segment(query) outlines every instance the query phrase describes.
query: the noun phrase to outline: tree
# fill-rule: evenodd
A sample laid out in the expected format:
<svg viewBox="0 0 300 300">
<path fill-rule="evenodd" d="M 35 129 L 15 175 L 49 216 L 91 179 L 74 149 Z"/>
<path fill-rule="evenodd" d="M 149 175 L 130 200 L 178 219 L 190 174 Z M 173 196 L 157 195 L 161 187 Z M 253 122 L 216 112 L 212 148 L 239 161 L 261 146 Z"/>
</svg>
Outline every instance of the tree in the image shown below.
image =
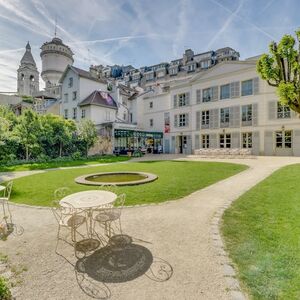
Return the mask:
<svg viewBox="0 0 300 300">
<path fill-rule="evenodd" d="M 51 150 L 51 156 L 55 157 L 57 156 L 61 157 L 63 153 L 64 146 L 71 143 L 73 134 L 76 132 L 76 126 L 74 120 L 66 120 L 59 116 L 51 114 L 48 114 L 41 116 L 41 121 L 43 129 L 42 144 L 43 142 L 44 147 L 42 148 Z"/>
<path fill-rule="evenodd" d="M 277 92 L 281 103 L 288 106 L 300 115 L 300 29 L 296 33 L 296 39 L 290 35 L 284 35 L 279 43 L 272 42 L 269 47 L 270 54 L 263 54 L 257 63 L 257 70 L 263 80 L 266 80 L 269 85 L 277 88 Z"/>
<path fill-rule="evenodd" d="M 80 122 L 78 126 L 78 136 L 79 140 L 83 142 L 85 145 L 86 152 L 86 156 L 88 156 L 88 151 L 95 143 L 97 139 L 97 132 L 95 124 L 92 121 L 88 120 L 84 120 Z"/>
<path fill-rule="evenodd" d="M 37 113 L 30 109 L 26 109 L 24 113 L 18 118 L 18 124 L 14 127 L 14 132 L 16 136 L 19 140 L 21 145 L 24 147 L 25 151 L 25 160 L 29 160 L 31 154 L 31 150 L 40 148 L 38 141 L 41 134 L 41 125 L 40 121 L 39 116 Z"/>
</svg>

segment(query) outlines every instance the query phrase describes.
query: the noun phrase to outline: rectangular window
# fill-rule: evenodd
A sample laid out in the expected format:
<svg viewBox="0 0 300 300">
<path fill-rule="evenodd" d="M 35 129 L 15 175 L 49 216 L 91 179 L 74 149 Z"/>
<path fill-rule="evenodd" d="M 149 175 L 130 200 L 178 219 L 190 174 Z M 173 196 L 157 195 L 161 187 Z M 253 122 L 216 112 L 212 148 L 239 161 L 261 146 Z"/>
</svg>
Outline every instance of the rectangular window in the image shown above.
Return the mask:
<svg viewBox="0 0 300 300">
<path fill-rule="evenodd" d="M 151 102 L 153 101 L 149 102 L 149 108 L 153 108 L 153 102 Z"/>
<path fill-rule="evenodd" d="M 70 76 L 68 86 L 71 87 L 73 86 L 73 78 L 71 77 Z"/>
<path fill-rule="evenodd" d="M 73 100 L 76 100 L 77 98 L 77 91 L 74 91 L 73 94 Z"/>
<path fill-rule="evenodd" d="M 281 104 L 279 101 L 277 104 L 277 118 L 280 119 L 291 118 L 291 111 L 289 106 L 287 105 Z"/>
<path fill-rule="evenodd" d="M 64 103 L 68 103 L 68 93 L 65 93 L 64 96 Z"/>
<path fill-rule="evenodd" d="M 81 118 L 85 118 L 86 116 L 86 110 L 84 109 L 82 109 L 81 116 Z"/>
<path fill-rule="evenodd" d="M 242 96 L 253 95 L 253 79 L 249 79 L 251 80 L 242 81 L 241 86 L 242 84 Z"/>
<path fill-rule="evenodd" d="M 230 98 L 230 84 L 225 84 L 227 85 L 222 85 L 220 88 L 220 99 L 226 99 Z"/>
<path fill-rule="evenodd" d="M 275 132 L 276 138 L 276 148 L 292 148 L 292 131 L 277 131 Z"/>
<path fill-rule="evenodd" d="M 150 119 L 149 122 L 150 127 L 153 127 L 153 119 Z"/>
<path fill-rule="evenodd" d="M 242 106 L 242 122 L 247 122 L 252 121 L 252 106 L 251 104 L 249 105 Z"/>
<path fill-rule="evenodd" d="M 209 148 L 209 135 L 207 134 L 203 134 L 202 137 L 202 148 Z"/>
<path fill-rule="evenodd" d="M 73 108 L 73 119 L 77 119 L 77 108 Z"/>
<path fill-rule="evenodd" d="M 68 109 L 65 109 L 64 112 L 64 118 L 67 119 L 68 119 Z"/>
<path fill-rule="evenodd" d="M 196 67 L 196 65 L 194 64 L 190 65 L 188 67 L 188 72 L 192 72 L 195 71 Z"/>
<path fill-rule="evenodd" d="M 201 124 L 202 125 L 209 125 L 209 111 L 202 111 Z"/>
<path fill-rule="evenodd" d="M 230 117 L 230 109 L 228 108 L 221 108 L 220 111 L 220 122 L 224 124 L 225 123 L 229 123 Z"/>
<path fill-rule="evenodd" d="M 183 127 L 187 126 L 187 117 L 186 115 L 188 114 L 179 114 L 179 121 L 178 125 L 179 127 Z"/>
<path fill-rule="evenodd" d="M 242 133 L 242 148 L 252 148 L 252 133 L 250 132 L 246 133 Z"/>
<path fill-rule="evenodd" d="M 202 102 L 210 102 L 212 99 L 212 88 L 206 88 L 208 89 L 203 89 L 202 96 Z"/>
<path fill-rule="evenodd" d="M 220 138 L 219 142 L 220 148 L 231 148 L 231 134 L 220 134 Z"/>
<path fill-rule="evenodd" d="M 187 103 L 186 99 L 186 95 L 184 92 L 183 94 L 179 94 L 178 97 L 178 106 L 180 107 L 185 106 L 187 105 L 186 101 Z"/>
<path fill-rule="evenodd" d="M 170 68 L 169 71 L 170 75 L 176 75 L 178 73 L 177 69 L 178 71 L 177 67 L 175 68 Z"/>
</svg>

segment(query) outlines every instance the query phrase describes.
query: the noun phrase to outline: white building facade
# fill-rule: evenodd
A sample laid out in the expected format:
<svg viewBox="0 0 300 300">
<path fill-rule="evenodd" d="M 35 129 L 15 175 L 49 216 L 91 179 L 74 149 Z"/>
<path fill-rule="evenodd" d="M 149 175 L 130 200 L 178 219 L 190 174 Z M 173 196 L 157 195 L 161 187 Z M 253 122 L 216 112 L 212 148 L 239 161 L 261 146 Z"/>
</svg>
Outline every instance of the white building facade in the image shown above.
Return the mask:
<svg viewBox="0 0 300 300">
<path fill-rule="evenodd" d="M 258 77 L 255 60 L 248 60 L 244 61 L 233 61 L 223 62 L 204 72 L 197 74 L 191 79 L 174 84 L 170 83 L 170 92 L 153 95 L 149 94 L 141 99 L 137 98 L 137 101 L 143 101 L 142 118 L 145 130 L 164 131 L 164 153 L 179 153 L 192 154 L 195 149 L 206 148 L 249 148 L 254 155 L 281 155 L 286 156 L 293 155 L 300 156 L 300 121 L 296 113 L 292 112 L 289 108 L 280 104 L 274 89 Z"/>
</svg>

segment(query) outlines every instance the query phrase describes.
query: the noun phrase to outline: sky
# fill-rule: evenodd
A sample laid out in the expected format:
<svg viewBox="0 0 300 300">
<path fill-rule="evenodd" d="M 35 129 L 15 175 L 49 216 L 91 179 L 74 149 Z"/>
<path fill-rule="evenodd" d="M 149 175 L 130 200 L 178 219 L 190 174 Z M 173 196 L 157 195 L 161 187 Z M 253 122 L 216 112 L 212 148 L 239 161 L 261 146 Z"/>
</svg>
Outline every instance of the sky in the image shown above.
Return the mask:
<svg viewBox="0 0 300 300">
<path fill-rule="evenodd" d="M 0 0 L 0 92 L 15 92 L 17 88 L 16 78 L 18 66 L 25 50 L 25 46 L 28 40 L 32 47 L 32 52 L 39 70 L 41 71 L 40 48 L 43 43 L 53 38 L 55 29 L 55 19 L 57 19 L 57 36 L 63 39 L 64 43 L 70 46 L 74 53 L 74 65 L 87 70 L 91 64 L 129 64 L 138 67 L 165 62 L 181 57 L 185 49 L 191 48 L 196 54 L 228 46 L 233 48 L 240 52 L 241 59 L 257 55 L 267 51 L 269 43 L 273 40 L 278 41 L 285 33 L 292 34 L 300 26 L 299 22 L 300 0 L 150 0 L 17 0 Z"/>
</svg>

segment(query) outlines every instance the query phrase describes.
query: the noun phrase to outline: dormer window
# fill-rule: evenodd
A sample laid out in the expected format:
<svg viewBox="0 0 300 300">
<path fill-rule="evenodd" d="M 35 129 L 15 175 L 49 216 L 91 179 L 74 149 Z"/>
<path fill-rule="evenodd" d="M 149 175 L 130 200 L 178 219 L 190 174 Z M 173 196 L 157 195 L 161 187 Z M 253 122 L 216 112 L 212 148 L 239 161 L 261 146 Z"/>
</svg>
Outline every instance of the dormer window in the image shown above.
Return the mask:
<svg viewBox="0 0 300 300">
<path fill-rule="evenodd" d="M 191 72 L 195 71 L 196 67 L 196 64 L 192 64 L 188 66 L 188 72 Z"/>
</svg>

